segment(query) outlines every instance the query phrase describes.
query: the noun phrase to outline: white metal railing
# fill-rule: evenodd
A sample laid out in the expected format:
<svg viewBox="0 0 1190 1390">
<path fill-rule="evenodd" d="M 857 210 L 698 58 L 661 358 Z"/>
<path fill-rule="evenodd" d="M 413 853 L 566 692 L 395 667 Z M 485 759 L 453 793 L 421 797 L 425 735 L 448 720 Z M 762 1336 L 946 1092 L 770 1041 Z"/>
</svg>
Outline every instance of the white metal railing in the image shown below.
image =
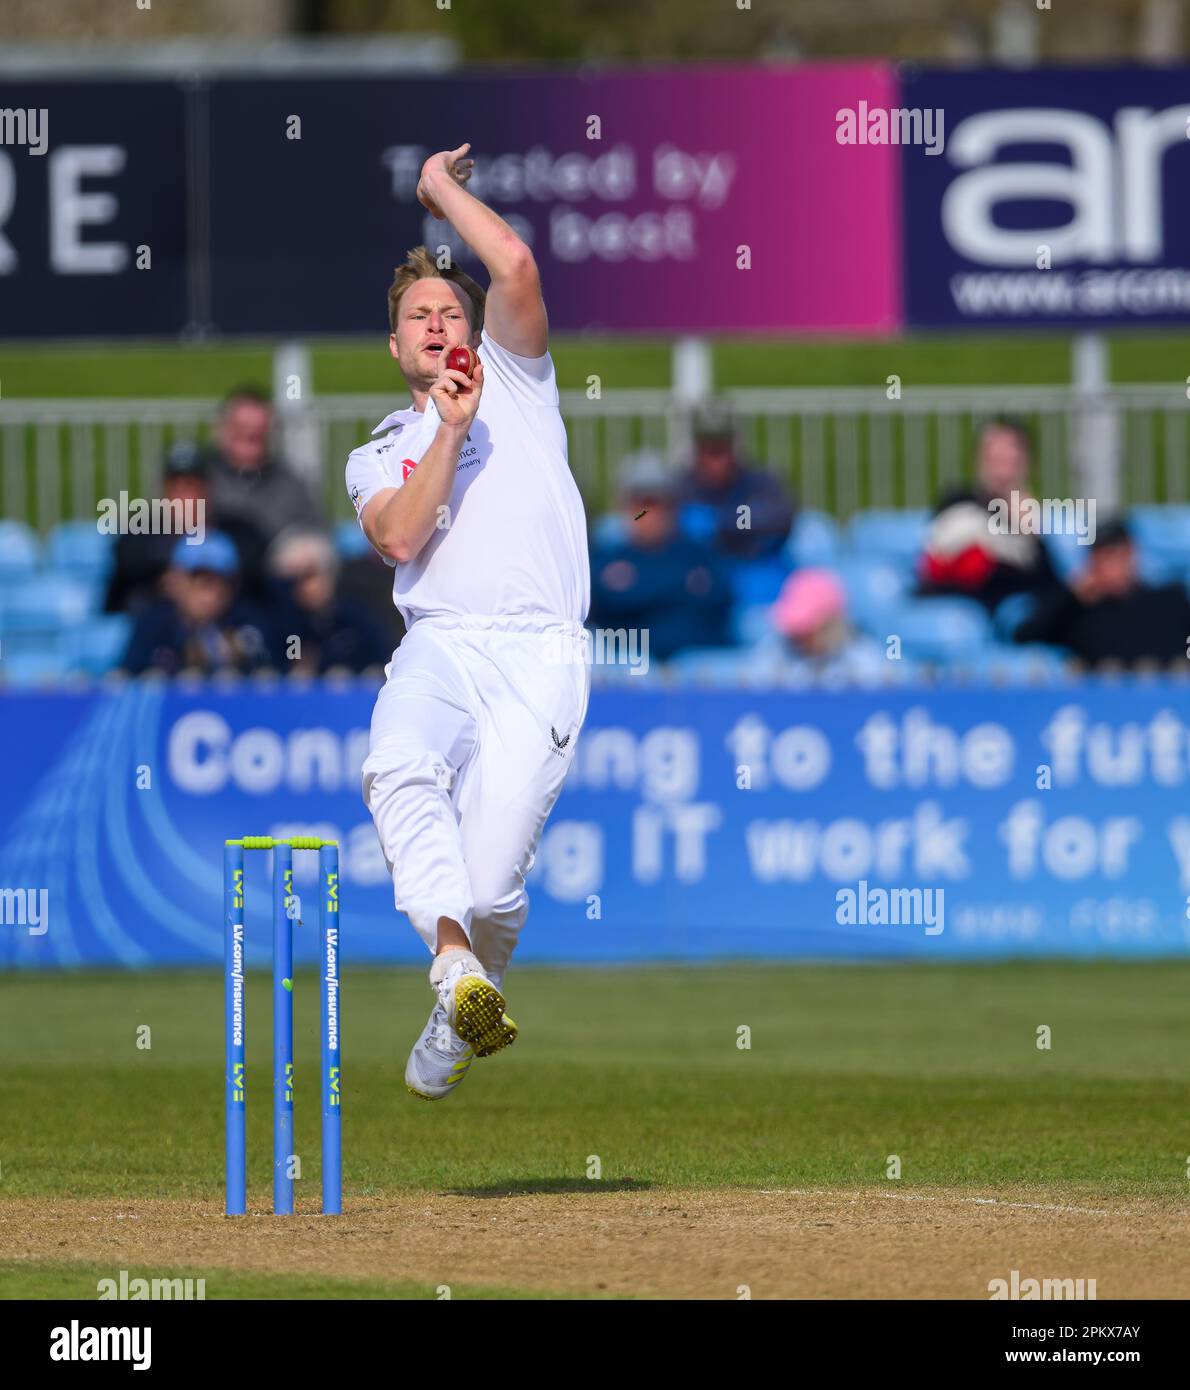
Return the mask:
<svg viewBox="0 0 1190 1390">
<path fill-rule="evenodd" d="M 941 488 L 968 475 L 975 428 L 988 415 L 1011 414 L 1031 425 L 1037 445 L 1037 488 L 1047 497 L 1098 495 L 1082 464 L 1088 429 L 1113 431 L 1117 498 L 1123 504 L 1190 501 L 1190 405 L 1181 386 L 1117 386 L 1092 397 L 1068 387 L 956 387 L 907 390 L 898 401 L 870 388 L 730 389 L 719 394 L 734 409 L 743 452 L 787 479 L 805 505 L 844 517 L 859 508 L 927 506 Z M 156 496 L 164 451 L 178 438 L 204 439 L 218 404 L 213 398 L 65 400 L 0 400 L 0 516 L 27 520 L 43 531 L 62 519 L 93 516 L 96 500 L 126 491 L 133 496 Z M 675 397 L 667 390 L 606 391 L 598 401 L 581 392 L 562 392 L 574 472 L 592 510 L 608 505 L 619 460 L 630 450 L 651 446 L 677 461 L 687 446 L 688 419 Z M 300 424 L 315 433 L 314 464 L 329 517 L 349 516 L 343 485 L 344 460 L 393 406 L 394 397 L 368 395 L 319 396 L 306 405 Z"/>
</svg>

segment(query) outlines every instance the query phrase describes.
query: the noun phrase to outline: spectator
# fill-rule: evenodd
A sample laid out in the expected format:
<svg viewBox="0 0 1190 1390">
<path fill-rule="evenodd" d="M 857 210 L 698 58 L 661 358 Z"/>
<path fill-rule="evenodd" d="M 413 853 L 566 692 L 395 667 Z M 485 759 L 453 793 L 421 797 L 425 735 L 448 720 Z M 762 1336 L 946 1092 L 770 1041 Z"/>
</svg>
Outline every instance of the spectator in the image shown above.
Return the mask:
<svg viewBox="0 0 1190 1390">
<path fill-rule="evenodd" d="M 781 638 L 785 658 L 798 664 L 805 672 L 822 681 L 876 683 L 888 677 L 889 666 L 883 645 L 871 637 L 854 632 L 847 620 L 845 588 L 834 574 L 822 569 L 804 569 L 793 574 L 785 582 L 772 611 L 772 625 Z"/>
<path fill-rule="evenodd" d="M 116 540 L 114 562 L 104 603 L 104 612 L 127 612 L 134 615 L 141 613 L 161 596 L 161 581 L 168 568 L 178 537 L 174 531 L 162 533 L 122 533 Z M 174 444 L 166 455 L 162 489 L 163 500 L 182 505 L 184 522 L 194 521 L 200 534 L 207 524 L 207 486 L 198 447 L 189 440 Z"/>
<path fill-rule="evenodd" d="M 592 558 L 592 602 L 589 622 L 593 627 L 634 628 L 648 633 L 649 656 L 662 662 L 685 647 L 725 645 L 729 642 L 730 587 L 715 554 L 680 535 L 677 530 L 677 480 L 658 455 L 647 451 L 627 457 L 621 470 L 620 511 L 626 531 L 624 540 L 597 548 Z"/>
<path fill-rule="evenodd" d="M 180 504 L 172 510 L 177 524 L 167 531 L 121 534 L 116 541 L 114 563 L 104 603 L 104 612 L 126 612 L 138 616 L 162 595 L 162 579 L 169 568 L 180 525 L 193 526 L 200 537 L 209 529 L 225 529 L 239 552 L 242 595 L 260 598 L 260 570 L 265 541 L 256 526 L 247 519 L 220 524 L 210 500 L 205 461 L 199 447 L 189 440 L 173 444 L 166 456 L 163 473 L 162 496 L 166 502 Z"/>
<path fill-rule="evenodd" d="M 992 528 L 990 507 L 997 501 L 1010 502 L 1013 491 L 1023 500 L 1029 496 L 1030 440 L 1023 426 L 1009 419 L 993 419 L 982 426 L 976 446 L 976 487 L 953 490 L 938 502 L 919 567 L 921 595 L 958 595 L 976 598 L 991 612 L 1009 595 L 1023 592 L 1039 594 L 1055 589 L 1060 583 L 1042 539 L 1038 535 L 1002 533 Z"/>
<path fill-rule="evenodd" d="M 240 387 L 230 393 L 223 402 L 207 459 L 212 502 L 223 526 L 249 524 L 261 532 L 268 543 L 288 526 L 316 527 L 322 522 L 314 501 L 304 483 L 270 452 L 273 412 L 267 396 L 253 387 Z"/>
<path fill-rule="evenodd" d="M 738 559 L 756 559 L 777 556 L 788 539 L 795 509 L 780 482 L 764 470 L 745 467 L 739 459 L 731 416 L 720 408 L 710 406 L 697 413 L 694 424 L 695 452 L 693 465 L 682 480 L 683 519 L 692 529 L 704 529 L 722 554 Z"/>
<path fill-rule="evenodd" d="M 333 668 L 345 668 L 355 672 L 385 665 L 393 652 L 377 625 L 363 608 L 339 598 L 336 591 L 340 565 L 332 543 L 321 532 L 294 530 L 283 532 L 269 549 L 268 570 L 283 591 L 286 655 L 291 669 L 321 674 Z"/>
<path fill-rule="evenodd" d="M 275 665 L 270 623 L 258 606 L 237 596 L 239 565 L 235 545 L 221 532 L 208 532 L 201 543 L 191 545 L 186 539 L 176 540 L 165 580 L 166 595 L 142 612 L 132 633 L 123 666 L 134 676 L 153 670 L 173 675 L 185 669 L 210 674 L 229 671 L 247 673 Z"/>
<path fill-rule="evenodd" d="M 1108 661 L 1130 666 L 1142 662 L 1185 665 L 1190 627 L 1190 598 L 1182 584 L 1150 585 L 1139 580 L 1135 546 L 1124 522 L 1117 520 L 1099 528 L 1086 569 L 1068 587 L 1062 586 L 1043 598 L 1036 612 L 1018 626 L 1013 636 L 1018 643 L 1041 642 L 1064 646 L 1089 666 Z"/>
</svg>

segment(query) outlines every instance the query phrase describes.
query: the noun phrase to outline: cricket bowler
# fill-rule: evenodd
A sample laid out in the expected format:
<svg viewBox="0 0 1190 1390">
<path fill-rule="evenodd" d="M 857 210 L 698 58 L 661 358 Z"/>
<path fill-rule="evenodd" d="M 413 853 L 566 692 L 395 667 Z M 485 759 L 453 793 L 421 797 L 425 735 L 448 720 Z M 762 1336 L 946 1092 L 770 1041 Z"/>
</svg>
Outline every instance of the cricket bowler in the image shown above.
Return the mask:
<svg viewBox="0 0 1190 1390">
<path fill-rule="evenodd" d="M 362 786 L 394 884 L 394 900 L 434 956 L 429 978 L 438 1000 L 406 1063 L 406 1085 L 415 1096 L 439 1100 L 460 1084 L 475 1058 L 492 1055 L 517 1037 L 503 994 L 505 973 L 529 909 L 525 882 L 542 830 L 567 773 L 588 705 L 590 673 L 586 620 L 590 587 L 584 508 L 569 467 L 538 269 L 530 249 L 506 222 L 465 188 L 473 166 L 468 144 L 429 157 L 422 169 L 416 195 L 434 217 L 447 219 L 489 273 L 488 291 L 453 266 L 441 270 L 423 246 L 411 251 L 388 292 L 390 347 L 412 396 L 412 405 L 389 414 L 347 461 L 346 485 L 367 540 L 395 568 L 393 596 L 408 628 L 374 707 Z M 478 356 L 473 376 L 445 365 L 451 349 L 470 347 Z"/>
</svg>

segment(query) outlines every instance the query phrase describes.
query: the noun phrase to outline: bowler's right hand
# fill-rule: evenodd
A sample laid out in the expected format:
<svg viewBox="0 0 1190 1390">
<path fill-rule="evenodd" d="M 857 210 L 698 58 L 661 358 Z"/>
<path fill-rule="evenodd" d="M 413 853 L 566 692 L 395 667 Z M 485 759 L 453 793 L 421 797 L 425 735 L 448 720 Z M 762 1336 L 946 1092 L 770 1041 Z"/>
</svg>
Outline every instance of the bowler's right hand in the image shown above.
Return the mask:
<svg viewBox="0 0 1190 1390">
<path fill-rule="evenodd" d="M 469 429 L 477 410 L 483 387 L 483 365 L 481 361 L 477 363 L 474 376 L 469 378 L 464 372 L 445 368 L 429 389 L 429 394 L 443 423 L 454 428 Z"/>
</svg>

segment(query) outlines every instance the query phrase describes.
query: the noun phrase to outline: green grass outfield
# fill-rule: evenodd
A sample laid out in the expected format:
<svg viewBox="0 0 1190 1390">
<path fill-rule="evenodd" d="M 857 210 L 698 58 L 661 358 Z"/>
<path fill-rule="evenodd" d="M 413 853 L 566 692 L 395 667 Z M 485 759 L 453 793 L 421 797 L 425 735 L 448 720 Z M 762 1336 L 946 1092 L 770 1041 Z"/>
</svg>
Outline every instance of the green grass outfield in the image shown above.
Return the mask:
<svg viewBox="0 0 1190 1390">
<path fill-rule="evenodd" d="M 901 376 L 905 386 L 983 384 L 1055 385 L 1071 381 L 1071 342 L 1067 334 L 938 334 L 888 342 L 720 339 L 714 345 L 714 372 L 717 386 L 873 386 L 882 389 L 890 372 Z M 167 342 L 147 344 L 0 344 L 0 397 L 115 397 L 220 395 L 236 383 L 271 381 L 272 344 L 225 341 L 199 346 Z M 599 374 L 605 389 L 667 387 L 671 380 L 671 344 L 664 338 L 607 338 L 558 335 L 552 345 L 561 388 L 586 389 L 588 375 Z M 398 391 L 400 383 L 382 334 L 372 340 L 312 341 L 315 392 L 322 394 Z M 1121 335 L 1110 338 L 1112 379 L 1119 382 L 1184 382 L 1190 370 L 1190 334 L 1172 333 Z"/>
<path fill-rule="evenodd" d="M 439 1295 L 423 1282 L 336 1278 L 323 1275 L 298 1275 L 220 1269 L 188 1268 L 163 1273 L 162 1268 L 137 1267 L 126 1270 L 129 1279 L 177 1279 L 206 1282 L 202 1293 L 207 1300 L 317 1300 L 332 1299 L 365 1300 L 438 1301 Z M 111 1266 L 65 1261 L 58 1263 L 44 1262 L 32 1265 L 23 1261 L 0 1261 L 0 1301 L 42 1299 L 95 1301 L 100 1281 L 114 1278 Z M 563 1296 L 543 1291 L 497 1286 L 466 1286 L 455 1283 L 451 1287 L 452 1300 L 551 1300 Z M 568 1301 L 580 1297 L 599 1298 L 567 1291 L 564 1296 Z"/>
<path fill-rule="evenodd" d="M 1159 963 L 1025 964 L 955 967 L 727 966 L 520 970 L 510 975 L 509 1004 L 523 1032 L 512 1050 L 477 1065 L 457 1094 L 433 1106 L 410 1097 L 402 1086 L 405 1057 L 432 1000 L 421 971 L 348 971 L 343 994 L 345 1200 L 398 1191 L 562 1191 L 586 1188 L 587 1155 L 601 1155 L 604 1183 L 698 1187 L 857 1186 L 883 1181 L 887 1154 L 902 1156 L 906 1184 L 986 1190 L 1008 1184 L 1184 1199 L 1190 1136 L 1190 961 Z M 217 1198 L 223 1181 L 222 980 L 211 974 L 0 976 L 3 1076 L 0 1097 L 2 1196 Z M 249 981 L 249 1181 L 263 1200 L 270 1180 L 270 991 L 267 976 Z M 297 1153 L 309 1155 L 302 1189 L 313 1196 L 318 1184 L 317 1006 L 314 979 L 297 977 Z M 1035 1046 L 1039 1025 L 1052 1029 L 1052 1049 Z M 739 1028 L 751 1029 L 751 1049 L 736 1047 Z M 152 1046 L 138 1050 L 138 1030 L 148 1025 Z"/>
</svg>

